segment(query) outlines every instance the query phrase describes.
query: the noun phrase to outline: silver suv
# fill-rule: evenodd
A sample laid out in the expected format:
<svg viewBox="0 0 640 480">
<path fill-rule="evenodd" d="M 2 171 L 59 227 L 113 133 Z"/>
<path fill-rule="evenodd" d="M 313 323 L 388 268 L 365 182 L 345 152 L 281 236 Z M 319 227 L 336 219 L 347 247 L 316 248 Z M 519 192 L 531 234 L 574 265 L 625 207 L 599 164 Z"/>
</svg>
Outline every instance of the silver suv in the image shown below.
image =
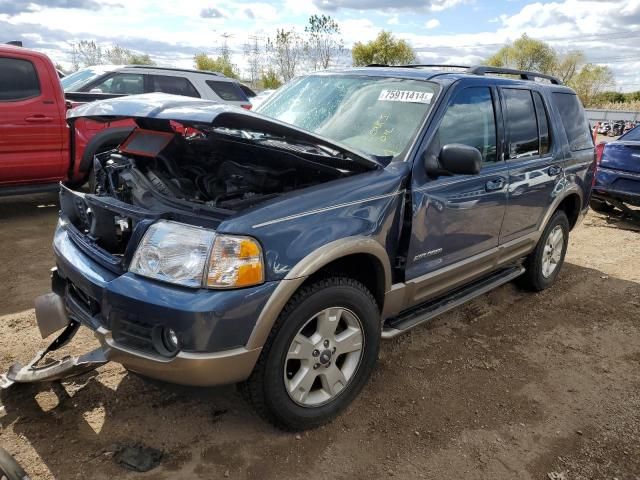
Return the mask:
<svg viewBox="0 0 640 480">
<path fill-rule="evenodd" d="M 242 89 L 240 83 L 219 73 L 196 70 L 150 66 L 141 66 L 102 65 L 84 68 L 60 80 L 65 92 L 85 92 L 129 95 L 158 92 L 206 99 L 251 108 L 251 103 Z"/>
</svg>

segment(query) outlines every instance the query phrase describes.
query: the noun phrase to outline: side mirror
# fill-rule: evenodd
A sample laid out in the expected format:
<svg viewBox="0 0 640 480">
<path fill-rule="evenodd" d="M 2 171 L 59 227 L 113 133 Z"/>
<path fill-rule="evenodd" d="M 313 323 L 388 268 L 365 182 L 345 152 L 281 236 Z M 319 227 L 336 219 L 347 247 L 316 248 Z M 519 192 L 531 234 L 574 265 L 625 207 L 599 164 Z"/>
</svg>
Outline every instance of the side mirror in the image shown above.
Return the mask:
<svg viewBox="0 0 640 480">
<path fill-rule="evenodd" d="M 482 166 L 482 156 L 479 150 L 473 147 L 461 144 L 447 144 L 441 148 L 437 160 L 431 155 L 425 155 L 425 166 L 426 172 L 429 176 L 456 175 L 454 174 L 467 175 L 474 175 L 479 174 Z"/>
</svg>

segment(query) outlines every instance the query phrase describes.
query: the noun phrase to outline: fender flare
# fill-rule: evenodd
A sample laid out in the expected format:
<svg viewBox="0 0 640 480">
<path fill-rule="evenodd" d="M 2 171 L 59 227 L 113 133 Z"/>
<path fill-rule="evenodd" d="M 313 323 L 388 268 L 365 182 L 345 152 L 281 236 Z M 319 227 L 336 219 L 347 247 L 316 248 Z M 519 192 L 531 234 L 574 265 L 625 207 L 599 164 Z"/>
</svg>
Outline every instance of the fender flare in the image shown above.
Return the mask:
<svg viewBox="0 0 640 480">
<path fill-rule="evenodd" d="M 366 254 L 375 257 L 381 264 L 384 274 L 384 289 L 385 295 L 391 288 L 391 267 L 388 255 L 384 247 L 375 240 L 369 237 L 354 236 L 336 240 L 321 247 L 306 256 L 295 265 L 277 287 L 261 311 L 247 344 L 246 348 L 251 349 L 263 347 L 280 313 L 290 299 L 308 277 L 330 263 L 341 258 L 356 254 Z"/>
<path fill-rule="evenodd" d="M 94 156 L 100 151 L 101 147 L 108 145 L 118 145 L 128 136 L 135 127 L 114 127 L 101 131 L 90 139 L 85 148 L 79 167 L 79 172 L 83 173 L 87 173 L 91 168 Z"/>
</svg>

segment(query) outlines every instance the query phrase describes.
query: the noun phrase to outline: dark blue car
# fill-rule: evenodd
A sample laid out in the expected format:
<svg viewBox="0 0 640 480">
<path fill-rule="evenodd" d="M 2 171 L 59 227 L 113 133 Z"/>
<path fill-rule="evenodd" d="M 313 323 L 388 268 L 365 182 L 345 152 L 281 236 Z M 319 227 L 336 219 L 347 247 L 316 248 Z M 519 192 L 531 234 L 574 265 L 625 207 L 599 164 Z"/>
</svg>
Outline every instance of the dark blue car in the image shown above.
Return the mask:
<svg viewBox="0 0 640 480">
<path fill-rule="evenodd" d="M 103 123 L 131 117 L 138 126 L 117 149 L 95 156 L 91 194 L 60 187 L 60 218 L 52 244 L 57 264 L 52 276 L 52 293 L 36 299 L 36 317 L 42 336 L 65 329 L 45 354 L 68 342 L 80 326 L 91 329 L 102 345 L 95 351 L 38 367 L 41 354 L 26 366 L 15 365 L 0 381 L 0 385 L 49 380 L 80 373 L 112 360 L 142 375 L 191 386 L 239 383 L 244 396 L 264 418 L 284 429 L 308 429 L 332 419 L 355 398 L 373 372 L 382 338 L 392 338 L 513 279 L 535 292 L 552 286 L 562 267 L 571 231 L 588 209 L 595 167 L 594 148 L 584 111 L 575 93 L 550 76 L 480 66 L 458 73 L 419 66 L 373 67 L 316 73 L 295 79 L 261 105 L 257 112 L 191 98 L 153 94 L 96 102 L 69 111 L 69 125 L 83 116 Z"/>
<path fill-rule="evenodd" d="M 591 206 L 594 210 L 602 212 L 610 212 L 616 207 L 624 211 L 631 212 L 625 205 L 640 207 L 640 127 L 635 127 L 615 141 L 598 145 L 596 150 L 598 167 L 591 202 Z"/>
</svg>

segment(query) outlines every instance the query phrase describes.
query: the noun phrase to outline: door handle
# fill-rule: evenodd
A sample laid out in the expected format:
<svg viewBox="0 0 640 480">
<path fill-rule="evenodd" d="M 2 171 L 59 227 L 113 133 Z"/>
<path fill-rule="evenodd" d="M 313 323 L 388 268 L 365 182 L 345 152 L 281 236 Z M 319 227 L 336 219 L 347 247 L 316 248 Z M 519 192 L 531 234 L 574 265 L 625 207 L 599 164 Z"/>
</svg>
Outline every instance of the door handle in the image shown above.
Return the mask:
<svg viewBox="0 0 640 480">
<path fill-rule="evenodd" d="M 54 118 L 43 115 L 35 115 L 24 118 L 26 119 L 24 120 L 29 123 L 48 123 L 53 121 L 53 119 Z"/>
<path fill-rule="evenodd" d="M 500 190 L 504 187 L 506 183 L 504 178 L 501 177 L 494 180 L 488 181 L 485 185 L 486 192 L 487 191 L 495 191 Z"/>
<path fill-rule="evenodd" d="M 548 167 L 548 172 L 549 176 L 556 176 L 562 173 L 563 170 L 562 167 L 555 165 Z"/>
</svg>

